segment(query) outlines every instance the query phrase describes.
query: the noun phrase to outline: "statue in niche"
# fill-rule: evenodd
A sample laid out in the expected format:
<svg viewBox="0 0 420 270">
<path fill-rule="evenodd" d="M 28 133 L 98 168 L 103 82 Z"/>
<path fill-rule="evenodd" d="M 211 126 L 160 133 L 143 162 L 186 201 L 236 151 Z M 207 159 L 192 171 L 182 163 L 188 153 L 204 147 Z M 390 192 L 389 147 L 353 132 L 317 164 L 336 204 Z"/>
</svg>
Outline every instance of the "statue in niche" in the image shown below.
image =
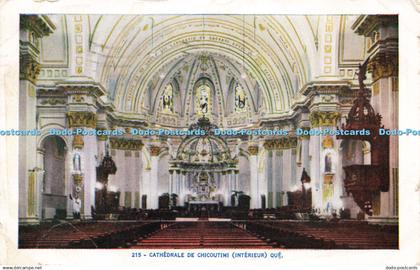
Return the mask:
<svg viewBox="0 0 420 270">
<path fill-rule="evenodd" d="M 81 169 L 81 158 L 79 153 L 75 153 L 73 157 L 73 170 L 76 171 L 80 171 Z"/>
<path fill-rule="evenodd" d="M 173 99 L 173 88 L 171 84 L 168 84 L 166 87 L 162 97 L 162 111 L 165 113 L 172 113 L 174 112 Z"/>
<path fill-rule="evenodd" d="M 210 93 L 210 88 L 207 84 L 203 83 L 197 88 L 197 94 L 198 98 L 196 102 L 197 114 L 202 115 L 207 115 L 210 111 L 210 98 L 211 100 Z"/>
<path fill-rule="evenodd" d="M 244 91 L 242 87 L 238 84 L 237 84 L 235 88 L 235 111 L 237 112 L 241 112 L 245 110 L 246 100 L 245 92 Z"/>
<path fill-rule="evenodd" d="M 324 172 L 332 172 L 332 158 L 331 153 L 329 153 L 325 155 L 325 167 Z"/>
<path fill-rule="evenodd" d="M 207 114 L 208 110 L 208 97 L 204 95 L 200 96 L 200 109 L 202 114 Z"/>
</svg>

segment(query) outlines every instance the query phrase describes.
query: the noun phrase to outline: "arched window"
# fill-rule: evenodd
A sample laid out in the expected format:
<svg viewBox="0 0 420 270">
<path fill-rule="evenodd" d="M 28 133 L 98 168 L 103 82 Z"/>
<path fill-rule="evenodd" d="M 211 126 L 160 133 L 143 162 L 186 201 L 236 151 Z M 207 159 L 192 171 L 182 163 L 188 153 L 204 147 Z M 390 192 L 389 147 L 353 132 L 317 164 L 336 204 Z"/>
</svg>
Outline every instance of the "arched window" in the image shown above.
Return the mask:
<svg viewBox="0 0 420 270">
<path fill-rule="evenodd" d="M 208 80 L 204 79 L 202 79 L 196 84 L 195 95 L 195 111 L 197 115 L 203 116 L 207 116 L 211 115 L 211 107 L 212 102 L 211 89 Z"/>
<path fill-rule="evenodd" d="M 244 90 L 240 84 L 236 84 L 235 89 L 235 112 L 242 112 L 246 111 L 246 95 Z"/>
<path fill-rule="evenodd" d="M 165 113 L 172 113 L 174 112 L 173 93 L 173 88 L 172 84 L 168 84 L 165 89 L 162 96 L 161 103 L 162 112 Z"/>
</svg>

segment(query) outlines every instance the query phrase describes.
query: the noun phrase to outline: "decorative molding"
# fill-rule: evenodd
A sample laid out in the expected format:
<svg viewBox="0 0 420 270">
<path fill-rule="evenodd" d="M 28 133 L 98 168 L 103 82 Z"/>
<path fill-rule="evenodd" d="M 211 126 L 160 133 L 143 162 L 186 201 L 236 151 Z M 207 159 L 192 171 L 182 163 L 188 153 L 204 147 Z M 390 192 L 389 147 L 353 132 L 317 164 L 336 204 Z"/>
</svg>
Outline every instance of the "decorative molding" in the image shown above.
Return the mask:
<svg viewBox="0 0 420 270">
<path fill-rule="evenodd" d="M 110 144 L 112 149 L 115 149 L 129 151 L 141 151 L 143 147 L 144 144 L 143 143 L 141 140 L 137 140 L 121 138 L 110 138 Z"/>
<path fill-rule="evenodd" d="M 73 174 L 73 179 L 75 186 L 79 186 L 79 188 L 82 184 L 83 180 L 83 174 Z"/>
<path fill-rule="evenodd" d="M 160 152 L 160 147 L 155 145 L 151 145 L 149 148 L 150 155 L 153 156 L 158 156 Z"/>
<path fill-rule="evenodd" d="M 61 105 L 65 105 L 66 103 L 66 101 L 62 99 L 52 98 L 48 98 L 50 99 L 44 99 L 40 101 L 40 104 L 43 105 L 49 105 L 54 106 L 59 104 Z"/>
<path fill-rule="evenodd" d="M 105 95 L 106 92 L 102 85 L 98 83 L 91 81 L 74 81 L 70 82 L 66 82 L 57 84 L 57 89 L 62 90 L 64 90 L 68 95 L 72 95 L 73 96 L 72 101 L 77 102 L 81 102 L 84 100 L 83 95 L 98 97 Z"/>
<path fill-rule="evenodd" d="M 384 78 L 393 77 L 397 77 L 398 75 L 398 57 L 397 53 L 381 53 L 379 54 L 378 54 L 369 61 L 368 66 L 368 72 L 372 72 L 372 81 L 375 82 L 379 79 Z"/>
<path fill-rule="evenodd" d="M 73 148 L 78 149 L 83 149 L 84 145 L 84 143 L 83 136 L 81 135 L 75 135 L 73 139 Z"/>
<path fill-rule="evenodd" d="M 380 26 L 384 27 L 390 25 L 398 25 L 398 15 L 362 15 L 358 17 L 358 18 L 351 27 L 357 34 L 362 35 L 367 37 L 371 37 Z"/>
<path fill-rule="evenodd" d="M 75 102 L 79 103 L 84 102 L 85 99 L 84 99 L 83 95 L 77 94 L 78 95 L 74 95 L 72 98 L 73 102 Z"/>
<path fill-rule="evenodd" d="M 308 140 L 310 137 L 309 132 L 307 134 L 309 135 L 302 135 L 298 137 L 302 140 Z M 308 131 L 310 130 L 310 127 L 300 127 L 300 129 L 302 129 L 304 131 Z"/>
<path fill-rule="evenodd" d="M 309 97 L 320 94 L 325 95 L 336 95 L 348 97 L 354 96 L 354 91 L 351 89 L 353 85 L 349 82 L 337 81 L 318 81 L 316 82 L 310 82 L 303 86 L 300 92 L 301 94 Z"/>
<path fill-rule="evenodd" d="M 46 15 L 21 15 L 20 18 L 20 29 L 23 30 L 34 32 L 37 37 L 40 38 L 50 35 L 56 28 L 55 26 Z"/>
<path fill-rule="evenodd" d="M 282 137 L 282 138 L 271 140 L 266 140 L 264 143 L 264 148 L 267 150 L 281 150 L 285 149 L 296 148 L 297 144 L 297 137 Z"/>
<path fill-rule="evenodd" d="M 69 112 L 67 113 L 68 127 L 70 128 L 81 127 L 85 127 L 96 128 L 97 116 L 95 113 L 91 112 Z"/>
<path fill-rule="evenodd" d="M 251 155 L 258 155 L 259 149 L 260 148 L 256 145 L 252 145 L 248 147 L 248 151 L 250 154 Z"/>
<path fill-rule="evenodd" d="M 108 136 L 106 135 L 97 135 L 98 140 L 101 141 L 106 141 L 108 138 Z M 102 131 L 106 129 L 97 129 Z"/>
<path fill-rule="evenodd" d="M 332 137 L 328 135 L 323 139 L 322 143 L 322 147 L 325 149 L 333 148 L 334 146 L 334 141 Z"/>
<path fill-rule="evenodd" d="M 37 60 L 35 56 L 29 53 L 26 53 L 21 50 L 20 53 L 20 61 L 19 66 L 20 76 L 19 76 L 21 80 L 28 80 L 35 84 L 41 69 L 41 66 Z"/>
<path fill-rule="evenodd" d="M 314 111 L 309 116 L 311 124 L 311 127 L 330 126 L 336 126 L 339 119 L 340 119 L 341 115 L 339 112 L 319 111 Z"/>
</svg>

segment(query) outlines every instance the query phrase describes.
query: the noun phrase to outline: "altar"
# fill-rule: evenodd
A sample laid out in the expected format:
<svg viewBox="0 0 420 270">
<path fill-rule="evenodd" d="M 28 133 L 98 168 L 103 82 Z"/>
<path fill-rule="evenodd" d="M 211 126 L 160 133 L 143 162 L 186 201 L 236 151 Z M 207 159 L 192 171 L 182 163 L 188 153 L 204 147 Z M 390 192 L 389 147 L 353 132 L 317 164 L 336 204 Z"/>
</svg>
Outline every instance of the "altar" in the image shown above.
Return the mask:
<svg viewBox="0 0 420 270">
<path fill-rule="evenodd" d="M 203 201 L 191 201 L 187 202 L 188 206 L 188 211 L 193 212 L 200 212 L 204 210 L 204 211 L 211 212 L 215 212 L 215 211 L 219 212 L 220 210 L 221 202 L 213 200 L 207 200 Z"/>
<path fill-rule="evenodd" d="M 214 135 L 214 130 L 219 128 L 216 125 L 212 124 L 208 118 L 202 117 L 194 124 L 190 125 L 189 130 L 203 130 L 205 135 L 195 136 L 188 136 L 183 139 L 177 151 L 174 159 L 170 161 L 169 174 L 170 172 L 169 185 L 169 193 L 177 194 L 179 199 L 179 204 L 185 204 L 189 212 L 219 212 L 222 205 L 230 206 L 230 197 L 233 191 L 238 190 L 238 163 L 237 156 L 232 154 L 226 142 L 222 137 Z"/>
</svg>

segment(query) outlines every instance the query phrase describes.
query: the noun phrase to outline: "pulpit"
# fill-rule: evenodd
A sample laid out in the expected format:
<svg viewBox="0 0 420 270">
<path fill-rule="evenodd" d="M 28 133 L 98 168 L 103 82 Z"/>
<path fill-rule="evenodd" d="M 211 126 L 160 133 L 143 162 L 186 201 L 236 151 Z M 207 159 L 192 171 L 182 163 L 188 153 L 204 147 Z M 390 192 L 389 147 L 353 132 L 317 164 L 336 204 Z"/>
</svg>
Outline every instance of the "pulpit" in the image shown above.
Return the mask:
<svg viewBox="0 0 420 270">
<path fill-rule="evenodd" d="M 96 213 L 101 214 L 110 213 L 118 208 L 119 193 L 111 192 L 108 191 L 108 176 L 111 174 L 115 174 L 117 170 L 115 163 L 112 158 L 107 152 L 100 165 L 96 168 L 97 176 L 97 182 L 101 185 L 101 189 L 97 189 L 95 193 L 95 203 Z"/>
<path fill-rule="evenodd" d="M 370 131 L 363 135 L 339 135 L 336 139 L 346 139 L 368 141 L 371 146 L 371 165 L 352 165 L 343 167 L 346 174 L 344 181 L 344 185 L 347 192 L 352 194 L 355 201 L 362 210 L 368 215 L 372 215 L 371 206 L 375 197 L 378 197 L 380 192 L 385 192 L 389 190 L 389 136 L 379 134 L 379 130 L 384 128 L 381 124 L 381 116 L 376 114 L 367 97 L 368 92 L 364 84 L 366 69 L 369 58 L 363 65 L 359 65 L 359 71 L 358 75 L 360 88 L 358 94 L 348 115 L 346 123 L 342 125 L 341 129 L 345 131 L 364 130 Z"/>
</svg>

